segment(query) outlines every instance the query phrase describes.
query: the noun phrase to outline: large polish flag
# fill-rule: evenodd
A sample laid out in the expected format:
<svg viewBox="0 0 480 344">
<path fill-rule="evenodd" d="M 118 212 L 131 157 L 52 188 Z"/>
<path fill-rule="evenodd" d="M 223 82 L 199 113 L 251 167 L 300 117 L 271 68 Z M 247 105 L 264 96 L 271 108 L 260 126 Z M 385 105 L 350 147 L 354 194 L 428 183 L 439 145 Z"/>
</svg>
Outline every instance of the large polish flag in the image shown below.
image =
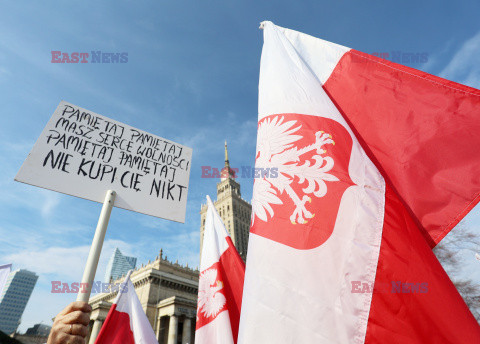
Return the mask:
<svg viewBox="0 0 480 344">
<path fill-rule="evenodd" d="M 259 86 L 259 113 L 256 167 L 265 169 L 277 168 L 279 172 L 255 180 L 252 201 L 253 210 L 238 342 L 242 344 L 259 343 L 379 343 L 410 344 L 441 343 L 480 343 L 480 327 L 431 250 L 480 199 L 480 91 L 335 44 L 265 22 Z"/>
<path fill-rule="evenodd" d="M 130 279 L 133 269 L 127 275 L 124 282 L 120 285 L 118 295 L 109 312 L 97 338 L 94 344 L 158 344 L 155 334 L 147 317 L 142 307 L 134 288 L 134 286 Z"/>
<path fill-rule="evenodd" d="M 207 211 L 202 251 L 201 256 L 197 313 L 195 340 L 195 344 L 232 344 L 237 342 L 245 269 L 245 265 L 237 251 L 228 233 L 209 196 L 207 196 Z"/>
</svg>

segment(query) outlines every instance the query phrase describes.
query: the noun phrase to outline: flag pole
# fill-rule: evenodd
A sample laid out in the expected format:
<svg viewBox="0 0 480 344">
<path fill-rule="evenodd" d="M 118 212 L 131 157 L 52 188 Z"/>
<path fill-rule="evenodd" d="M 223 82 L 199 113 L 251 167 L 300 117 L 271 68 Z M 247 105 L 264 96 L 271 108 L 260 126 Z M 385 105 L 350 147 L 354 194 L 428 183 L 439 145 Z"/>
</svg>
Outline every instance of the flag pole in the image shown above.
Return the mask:
<svg viewBox="0 0 480 344">
<path fill-rule="evenodd" d="M 97 269 L 98 263 L 104 240 L 111 212 L 114 204 L 116 193 L 112 190 L 108 190 L 106 194 L 105 198 L 98 222 L 88 257 L 81 283 L 80 290 L 77 295 L 77 301 L 81 301 L 88 302 L 90 295 L 95 274 Z M 83 287 L 86 283 L 86 289 Z"/>
</svg>

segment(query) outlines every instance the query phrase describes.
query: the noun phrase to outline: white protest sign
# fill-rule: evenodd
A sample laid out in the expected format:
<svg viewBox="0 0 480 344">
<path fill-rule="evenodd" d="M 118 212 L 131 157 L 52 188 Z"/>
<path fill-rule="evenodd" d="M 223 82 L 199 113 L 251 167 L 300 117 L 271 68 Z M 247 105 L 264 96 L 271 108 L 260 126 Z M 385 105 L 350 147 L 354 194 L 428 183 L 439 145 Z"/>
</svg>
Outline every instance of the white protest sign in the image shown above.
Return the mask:
<svg viewBox="0 0 480 344">
<path fill-rule="evenodd" d="M 62 101 L 57 108 L 16 176 L 15 180 L 59 192 L 102 203 L 108 189 L 115 190 L 117 194 L 114 206 L 183 223 L 185 218 L 187 195 L 192 153 L 192 149 L 121 123 L 66 102 Z"/>
</svg>

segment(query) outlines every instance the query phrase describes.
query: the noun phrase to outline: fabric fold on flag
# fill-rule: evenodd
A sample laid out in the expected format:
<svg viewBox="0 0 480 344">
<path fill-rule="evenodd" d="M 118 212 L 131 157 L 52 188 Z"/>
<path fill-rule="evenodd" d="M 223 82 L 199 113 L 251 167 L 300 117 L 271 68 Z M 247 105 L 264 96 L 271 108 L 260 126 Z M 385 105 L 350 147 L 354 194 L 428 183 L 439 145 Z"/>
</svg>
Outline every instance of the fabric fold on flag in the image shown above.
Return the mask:
<svg viewBox="0 0 480 344">
<path fill-rule="evenodd" d="M 264 22 L 264 43 L 261 60 L 259 90 L 259 117 L 256 162 L 258 168 L 278 168 L 278 177 L 255 178 L 252 203 L 252 216 L 239 335 L 239 343 L 435 343 L 480 342 L 480 328 L 434 255 L 431 249 L 476 202 L 480 187 L 478 168 L 479 155 L 470 147 L 458 154 L 456 162 L 448 160 L 468 144 L 455 145 L 455 139 L 445 138 L 466 124 L 478 127 L 477 91 L 432 77 L 405 77 L 401 68 L 376 69 L 372 62 L 366 67 L 351 66 L 347 57 L 357 53 L 351 49 Z M 378 90 L 378 95 L 367 94 L 372 90 Z M 472 137 L 470 132 L 465 135 L 466 141 Z M 443 150 L 447 160 L 441 160 Z"/>
<path fill-rule="evenodd" d="M 394 191 L 387 185 L 386 198 L 385 221 L 377 271 L 365 343 L 380 343 L 391 342 L 394 337 L 394 343 L 480 343 L 480 327 L 460 295 L 444 270 L 408 212 Z"/>
<path fill-rule="evenodd" d="M 387 60 L 323 40 L 292 30 L 277 27 L 285 36 L 323 85 L 325 91 L 346 120 L 367 153 L 397 193 L 431 246 L 435 246 L 480 201 L 480 169 L 478 147 L 480 147 L 480 120 L 480 90 L 457 83 Z"/>
<path fill-rule="evenodd" d="M 195 344 L 220 344 L 237 343 L 238 330 L 242 297 L 245 268 L 244 263 L 237 251 L 228 233 L 209 196 L 207 196 L 207 211 L 200 268 L 199 286 L 195 340 Z"/>
<path fill-rule="evenodd" d="M 134 286 L 130 279 L 130 276 L 133 270 L 130 270 L 122 284 L 120 285 L 117 297 L 110 310 L 94 344 L 158 344 L 155 334 L 136 294 Z"/>
</svg>

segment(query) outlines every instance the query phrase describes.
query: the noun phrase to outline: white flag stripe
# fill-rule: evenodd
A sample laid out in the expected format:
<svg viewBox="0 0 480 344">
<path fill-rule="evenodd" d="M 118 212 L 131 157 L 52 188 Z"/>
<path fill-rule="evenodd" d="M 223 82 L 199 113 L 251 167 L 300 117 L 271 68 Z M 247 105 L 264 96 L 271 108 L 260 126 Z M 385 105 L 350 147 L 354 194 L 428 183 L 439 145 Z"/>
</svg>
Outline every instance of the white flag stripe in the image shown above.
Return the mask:
<svg viewBox="0 0 480 344">
<path fill-rule="evenodd" d="M 271 23 L 266 23 L 264 31 L 265 41 L 262 56 L 259 92 L 259 120 L 272 114 L 293 113 L 318 116 L 333 119 L 345 127 L 352 137 L 353 145 L 349 167 L 350 178 L 356 185 L 349 187 L 343 195 L 332 235 L 323 245 L 309 250 L 298 250 L 252 233 L 250 237 L 238 343 L 363 343 L 365 336 L 372 294 L 351 294 L 351 281 L 359 281 L 372 285 L 375 279 L 383 225 L 385 184 L 383 178 L 364 152 L 348 126 L 322 88 L 320 77 L 313 74 L 283 32 Z"/>
<path fill-rule="evenodd" d="M 155 334 L 135 291 L 135 289 L 130 277 L 132 270 L 130 270 L 124 282 L 126 287 L 126 292 L 120 292 L 116 302 L 117 306 L 116 311 L 129 314 L 130 322 L 130 326 L 132 330 L 136 344 L 159 344 L 155 337 Z"/>
<path fill-rule="evenodd" d="M 221 312 L 216 318 L 207 325 L 203 326 L 196 330 L 195 339 L 195 344 L 234 344 L 230 323 L 229 312 Z M 216 342 L 212 343 L 212 338 L 216 338 Z"/>
<path fill-rule="evenodd" d="M 268 34 L 269 40 L 265 39 L 262 55 L 262 62 L 260 68 L 258 116 L 259 121 L 265 117 L 274 114 L 292 113 L 305 114 L 333 119 L 343 125 L 356 142 L 353 132 L 323 89 L 322 84 L 317 76 L 311 73 L 310 66 L 305 64 L 304 60 L 297 53 L 297 48 L 306 44 L 305 39 L 300 33 L 286 29 L 281 30 L 270 22 L 265 22 L 264 29 L 265 38 Z M 329 52 L 336 47 L 339 51 L 330 53 L 332 61 L 335 65 L 348 49 L 332 43 Z M 282 32 L 288 32 L 295 37 L 296 47 L 292 44 Z M 317 69 L 328 68 L 328 73 L 332 73 L 333 67 L 325 67 L 322 63 Z M 265 61 L 274 61 L 274 63 L 262 63 Z M 308 42 L 314 38 L 309 36 Z M 313 92 L 307 94 L 306 90 Z"/>
<path fill-rule="evenodd" d="M 265 39 L 261 59 L 259 89 L 259 120 L 268 115 L 286 113 L 297 113 L 313 115 L 320 115 L 331 118 L 337 116 L 338 111 L 324 92 L 312 94 L 305 94 L 306 90 L 319 89 L 322 84 L 316 76 L 312 74 L 309 68 L 297 53 L 295 48 L 292 44 L 279 29 L 269 22 L 265 25 L 264 32 Z M 274 61 L 274 63 L 263 63 L 266 61 Z M 290 85 L 293 87 L 285 87 L 285 85 Z"/>
<path fill-rule="evenodd" d="M 305 62 L 322 84 L 323 84 L 327 81 L 337 64 L 345 53 L 351 50 L 350 48 L 314 37 L 300 32 L 289 29 L 276 26 L 285 36 Z M 323 61 L 320 63 L 317 61 Z"/>
<path fill-rule="evenodd" d="M 205 227 L 203 243 L 203 247 L 201 255 L 200 271 L 203 271 L 219 261 L 220 257 L 228 248 L 228 244 L 225 238 L 229 235 L 209 196 L 207 194 L 207 203 L 208 207 L 205 222 Z"/>
<path fill-rule="evenodd" d="M 203 243 L 198 295 L 197 318 L 195 337 L 195 343 L 222 344 L 234 344 L 238 330 L 240 307 L 244 274 L 244 265 L 234 247 L 229 245 L 228 233 L 209 196 L 207 196 L 207 211 Z M 230 294 L 226 292 L 230 289 Z"/>
</svg>

